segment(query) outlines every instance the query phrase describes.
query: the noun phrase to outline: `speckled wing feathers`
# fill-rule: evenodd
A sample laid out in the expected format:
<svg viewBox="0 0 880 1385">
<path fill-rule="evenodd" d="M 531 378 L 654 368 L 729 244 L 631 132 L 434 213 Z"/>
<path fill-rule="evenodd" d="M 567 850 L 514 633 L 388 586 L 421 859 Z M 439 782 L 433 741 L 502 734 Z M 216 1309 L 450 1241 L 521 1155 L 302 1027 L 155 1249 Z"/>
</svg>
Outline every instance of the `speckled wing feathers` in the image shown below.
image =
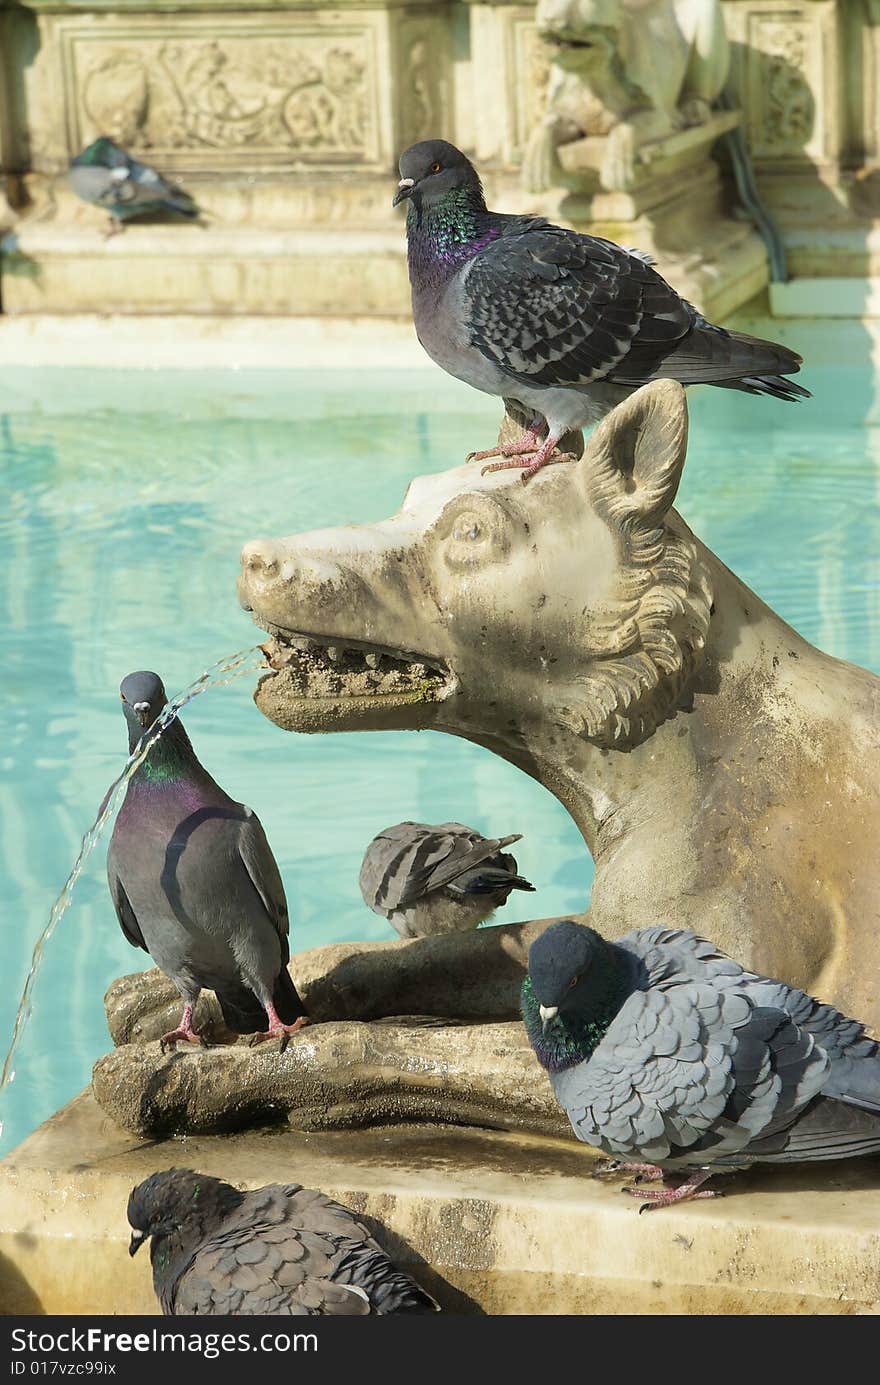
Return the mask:
<svg viewBox="0 0 880 1385">
<path fill-rule="evenodd" d="M 580 1137 L 616 1155 L 655 1162 L 722 1163 L 748 1162 L 742 1152 L 756 1136 L 785 1126 L 822 1090 L 830 1060 L 785 1012 L 754 1004 L 737 984 L 736 965 L 721 957 L 713 979 L 695 980 L 677 968 L 674 946 L 657 945 L 642 937 L 637 949 L 648 971 L 650 989 L 633 993 L 621 1008 L 589 1061 L 553 1076 L 554 1087 Z M 632 948 L 634 934 L 620 942 Z"/>
<path fill-rule="evenodd" d="M 366 1315 L 372 1312 L 400 1311 L 401 1307 L 431 1309 L 434 1301 L 392 1264 L 355 1215 L 319 1192 L 294 1185 L 270 1185 L 247 1195 L 241 1204 L 197 1250 L 169 1296 L 170 1311 L 176 1314 Z M 366 1288 L 354 1281 L 367 1264 Z"/>
<path fill-rule="evenodd" d="M 367 906 L 383 915 L 413 903 L 428 893 L 437 890 L 494 855 L 499 849 L 517 838 L 487 839 L 463 824 L 452 822 L 434 826 L 405 821 L 388 828 L 374 838 L 365 855 L 360 874 L 360 888 Z"/>
<path fill-rule="evenodd" d="M 644 260 L 613 244 L 525 218 L 498 219 L 504 232 L 469 263 L 462 284 L 467 326 L 472 344 L 517 380 L 532 385 L 585 385 L 611 376 L 615 367 L 628 356 L 635 340 L 663 355 L 690 331 L 695 313 Z"/>
</svg>

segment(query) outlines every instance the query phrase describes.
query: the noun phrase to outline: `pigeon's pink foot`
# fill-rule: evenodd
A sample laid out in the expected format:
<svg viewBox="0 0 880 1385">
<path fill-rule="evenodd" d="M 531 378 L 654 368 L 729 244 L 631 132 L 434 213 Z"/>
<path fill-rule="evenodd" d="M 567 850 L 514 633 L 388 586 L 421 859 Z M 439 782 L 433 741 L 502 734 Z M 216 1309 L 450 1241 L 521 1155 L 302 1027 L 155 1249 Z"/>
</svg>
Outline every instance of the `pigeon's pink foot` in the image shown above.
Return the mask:
<svg viewBox="0 0 880 1385">
<path fill-rule="evenodd" d="M 160 1038 L 160 1050 L 164 1053 L 168 1047 L 173 1049 L 177 1042 L 191 1042 L 205 1047 L 205 1041 L 192 1027 L 193 1005 L 185 1005 L 180 1025 L 177 1029 L 168 1032 Z"/>
<path fill-rule="evenodd" d="M 103 238 L 105 241 L 112 237 L 122 233 L 124 230 L 124 223 L 117 219 L 111 217 L 110 221 L 103 233 Z"/>
<path fill-rule="evenodd" d="M 636 1174 L 636 1182 L 653 1181 L 661 1180 L 664 1176 L 664 1170 L 659 1166 L 648 1163 L 633 1162 L 617 1159 L 607 1159 L 598 1165 L 595 1172 L 597 1177 L 624 1174 Z"/>
<path fill-rule="evenodd" d="M 491 457 L 512 458 L 534 453 L 540 448 L 540 436 L 547 426 L 542 422 L 533 424 L 517 441 L 485 450 L 467 453 L 466 461 L 482 461 Z M 489 470 L 495 468 L 485 468 Z"/>
<path fill-rule="evenodd" d="M 687 1201 L 713 1198 L 722 1195 L 719 1191 L 712 1189 L 703 1189 L 701 1185 L 711 1177 L 711 1172 L 704 1170 L 694 1170 L 678 1186 L 659 1189 L 645 1189 L 641 1187 L 629 1187 L 622 1190 L 632 1196 L 646 1198 L 639 1209 L 639 1213 Z"/>
<path fill-rule="evenodd" d="M 482 468 L 482 475 L 499 470 L 519 467 L 523 468 L 522 480 L 524 484 L 544 466 L 576 460 L 574 454 L 557 452 L 557 444 L 560 439 L 549 436 L 528 461 L 520 460 L 520 456 L 507 458 L 502 461 L 496 462 Z"/>
<path fill-rule="evenodd" d="M 268 1030 L 255 1033 L 251 1041 L 252 1046 L 274 1038 L 281 1038 L 280 1052 L 283 1052 L 287 1046 L 290 1036 L 297 1032 L 309 1022 L 307 1016 L 301 1016 L 291 1024 L 282 1023 L 273 1006 L 268 1006 L 267 1011 L 269 1022 Z"/>
</svg>

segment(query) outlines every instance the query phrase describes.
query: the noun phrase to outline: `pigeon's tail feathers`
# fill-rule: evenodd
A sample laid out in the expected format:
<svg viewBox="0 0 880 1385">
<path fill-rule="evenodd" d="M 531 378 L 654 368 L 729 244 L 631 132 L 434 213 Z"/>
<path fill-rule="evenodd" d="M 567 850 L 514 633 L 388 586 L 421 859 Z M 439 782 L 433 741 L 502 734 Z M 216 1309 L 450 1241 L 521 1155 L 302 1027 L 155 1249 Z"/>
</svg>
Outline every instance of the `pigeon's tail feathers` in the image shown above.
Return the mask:
<svg viewBox="0 0 880 1385">
<path fill-rule="evenodd" d="M 245 986 L 216 991 L 224 1022 L 233 1033 L 243 1034 L 265 1032 L 268 1028 L 268 1018 L 264 1009 L 255 995 Z"/>
<path fill-rule="evenodd" d="M 810 397 L 809 391 L 785 378 L 798 372 L 802 364 L 802 357 L 785 346 L 749 335 L 715 327 L 697 315 L 694 325 L 673 349 L 657 359 L 657 346 L 635 346 L 608 378 L 619 384 L 642 384 L 652 379 L 673 378 L 685 385 L 704 383 L 788 400 Z"/>
<path fill-rule="evenodd" d="M 171 188 L 163 203 L 167 208 L 193 220 L 198 220 L 202 215 L 201 210 L 192 198 L 181 189 Z"/>
<path fill-rule="evenodd" d="M 273 1004 L 280 1019 L 286 1024 L 292 1024 L 298 1019 L 307 1015 L 306 1008 L 296 989 L 295 985 L 286 967 L 282 967 L 276 980 L 273 993 Z"/>
<path fill-rule="evenodd" d="M 811 392 L 797 383 L 779 375 L 766 375 L 764 376 L 748 376 L 732 382 L 715 382 L 717 387 L 735 389 L 752 394 L 766 394 L 788 402 L 794 402 L 800 399 L 812 397 Z"/>
<path fill-rule="evenodd" d="M 526 891 L 534 891 L 534 886 L 523 877 L 504 868 L 485 863 L 466 872 L 449 883 L 446 888 L 453 894 L 465 896 L 495 893 L 500 890 L 520 889 Z"/>
<path fill-rule="evenodd" d="M 383 1315 L 402 1312 L 423 1314 L 440 1311 L 439 1303 L 403 1271 L 397 1268 L 375 1244 L 352 1242 L 350 1250 L 345 1254 L 333 1276 L 335 1282 L 357 1288 L 366 1294 L 372 1314 Z"/>
</svg>

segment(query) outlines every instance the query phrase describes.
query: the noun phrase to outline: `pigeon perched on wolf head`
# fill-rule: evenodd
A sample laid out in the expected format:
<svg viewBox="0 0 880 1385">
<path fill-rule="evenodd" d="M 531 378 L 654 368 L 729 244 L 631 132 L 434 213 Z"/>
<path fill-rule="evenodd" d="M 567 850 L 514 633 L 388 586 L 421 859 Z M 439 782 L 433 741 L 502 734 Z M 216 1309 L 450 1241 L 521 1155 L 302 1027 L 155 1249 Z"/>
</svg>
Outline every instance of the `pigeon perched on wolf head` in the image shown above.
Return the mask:
<svg viewBox="0 0 880 1385">
<path fill-rule="evenodd" d="M 864 1034 L 864 1026 L 785 983 L 749 972 L 692 932 L 658 927 L 634 931 L 612 944 L 588 927 L 567 920 L 550 926 L 530 947 L 528 974 L 522 990 L 522 1012 L 528 1035 L 578 1138 L 613 1155 L 620 1166 L 657 1177 L 676 1172 L 684 1179 L 677 1187 L 651 1191 L 626 1190 L 649 1199 L 640 1210 L 714 1194 L 701 1188 L 712 1172 L 745 1168 L 751 1164 L 830 1160 L 880 1153 L 880 1046 Z"/>
<path fill-rule="evenodd" d="M 506 903 L 511 890 L 533 891 L 535 887 L 517 872 L 517 861 L 502 849 L 521 838 L 521 833 L 498 839 L 487 839 L 475 830 L 456 822 L 433 825 L 406 821 L 385 829 L 372 840 L 365 854 L 359 880 L 362 896 L 370 909 L 388 919 L 402 937 L 411 938 L 473 929 Z"/>
<path fill-rule="evenodd" d="M 69 181 L 73 191 L 83 200 L 107 210 L 111 217 L 111 234 L 122 230 L 124 221 L 141 215 L 170 211 L 191 220 L 200 217 L 200 209 L 191 197 L 181 189 L 165 180 L 157 171 L 133 158 L 127 151 L 110 138 L 102 135 L 69 162 Z"/>
<path fill-rule="evenodd" d="M 237 1033 L 255 1033 L 257 1038 L 281 1037 L 283 1041 L 305 1023 L 305 1008 L 289 975 L 288 909 L 279 870 L 259 820 L 251 809 L 229 797 L 201 765 L 178 717 L 162 732 L 129 782 L 113 830 L 106 860 L 110 890 L 122 930 L 131 945 L 143 948 L 176 986 L 185 1005 L 179 1027 L 162 1037 L 162 1048 L 180 1041 L 200 1042 L 192 1026 L 193 1009 L 202 988 L 215 990 L 227 1026 Z M 119 687 L 132 751 L 167 703 L 163 685 L 156 673 L 141 671 L 128 675 Z"/>
<path fill-rule="evenodd" d="M 547 464 L 569 458 L 555 449 L 566 433 L 591 425 L 640 386 L 654 379 L 671 378 L 686 384 L 706 383 L 793 401 L 810 393 L 785 377 L 798 372 L 802 358 L 783 346 L 712 325 L 664 281 L 644 255 L 604 240 L 553 225 L 541 217 L 494 213 L 487 208 L 480 179 L 466 155 L 443 140 L 427 140 L 413 145 L 402 156 L 395 205 L 406 199 L 408 256 L 415 327 L 424 350 L 447 372 L 482 391 L 515 401 L 532 423 L 521 439 L 506 446 L 470 454 L 472 458 L 503 457 L 483 470 L 523 467 L 523 481 Z"/>
<path fill-rule="evenodd" d="M 132 1190 L 128 1206 L 128 1220 L 133 1229 L 129 1250 L 132 1256 L 150 1236 L 154 1289 L 165 1315 L 375 1315 L 438 1312 L 435 1300 L 392 1262 L 353 1213 L 319 1192 L 296 1185 L 273 1184 L 243 1193 L 224 1181 L 189 1170 L 172 1169 L 154 1174 Z"/>
</svg>

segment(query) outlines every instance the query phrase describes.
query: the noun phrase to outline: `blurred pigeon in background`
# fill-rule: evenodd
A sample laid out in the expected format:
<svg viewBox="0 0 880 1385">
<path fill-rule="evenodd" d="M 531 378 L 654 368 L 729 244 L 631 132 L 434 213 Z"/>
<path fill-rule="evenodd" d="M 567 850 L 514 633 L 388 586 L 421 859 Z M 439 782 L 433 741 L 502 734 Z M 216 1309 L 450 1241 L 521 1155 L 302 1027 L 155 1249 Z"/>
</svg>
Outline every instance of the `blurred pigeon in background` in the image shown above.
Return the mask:
<svg viewBox="0 0 880 1385">
<path fill-rule="evenodd" d="M 521 833 L 498 839 L 486 839 L 478 832 L 459 823 L 430 824 L 403 822 L 384 830 L 373 839 L 364 856 L 359 882 L 364 901 L 373 911 L 388 919 L 402 937 L 415 937 L 474 929 L 504 903 L 513 889 L 533 891 L 535 887 L 517 873 L 517 861 L 502 849 L 521 838 Z"/>
<path fill-rule="evenodd" d="M 644 255 L 611 242 L 550 224 L 542 217 L 496 213 L 487 209 L 480 178 L 465 154 L 443 140 L 415 143 L 400 157 L 400 179 L 394 205 L 406 199 L 408 255 L 415 327 L 427 354 L 449 373 L 482 391 L 514 400 L 532 421 L 522 438 L 506 446 L 470 454 L 472 458 L 504 457 L 484 470 L 523 467 L 523 481 L 548 463 L 570 459 L 555 448 L 566 433 L 591 425 L 637 388 L 654 379 L 671 378 L 685 384 L 705 383 L 786 400 L 809 397 L 809 392 L 786 377 L 797 372 L 803 359 L 786 347 L 714 326 L 669 286 Z"/>
<path fill-rule="evenodd" d="M 110 235 L 122 231 L 125 221 L 141 215 L 172 212 L 194 221 L 201 215 L 199 207 L 186 192 L 165 180 L 157 171 L 135 159 L 110 138 L 102 135 L 69 163 L 69 179 L 72 189 L 82 200 L 107 210 L 111 217 Z"/>
<path fill-rule="evenodd" d="M 200 1042 L 192 1026 L 193 1009 L 203 987 L 215 990 L 227 1027 L 238 1033 L 257 1032 L 257 1038 L 281 1037 L 283 1041 L 305 1023 L 305 1009 L 289 975 L 288 910 L 279 870 L 260 823 L 251 809 L 227 796 L 201 765 L 178 717 L 162 733 L 130 780 L 112 832 L 107 859 L 110 890 L 122 930 L 131 945 L 145 949 L 178 989 L 185 1004 L 180 1026 L 162 1037 L 163 1048 L 180 1040 Z M 165 706 L 166 692 L 156 673 L 141 671 L 126 676 L 120 688 L 131 752 Z"/>
<path fill-rule="evenodd" d="M 634 931 L 612 944 L 584 925 L 566 921 L 550 926 L 530 947 L 528 973 L 522 992 L 522 1012 L 529 1038 L 578 1137 L 616 1157 L 622 1167 L 653 1178 L 680 1170 L 680 1185 L 659 1190 L 626 1189 L 648 1200 L 640 1210 L 715 1194 L 701 1188 L 714 1170 L 739 1170 L 756 1162 L 783 1163 L 839 1159 L 880 1153 L 880 1046 L 865 1035 L 863 1026 L 787 984 L 750 973 L 692 932 L 659 927 Z"/>
<path fill-rule="evenodd" d="M 172 1169 L 154 1174 L 132 1190 L 128 1206 L 128 1220 L 134 1231 L 129 1249 L 132 1256 L 150 1236 L 154 1287 L 164 1315 L 382 1315 L 401 1312 L 422 1313 L 439 1311 L 435 1300 L 404 1272 L 396 1268 L 354 1213 L 318 1192 L 295 1185 L 273 1184 L 245 1193 L 218 1179 L 187 1170 Z"/>
</svg>

